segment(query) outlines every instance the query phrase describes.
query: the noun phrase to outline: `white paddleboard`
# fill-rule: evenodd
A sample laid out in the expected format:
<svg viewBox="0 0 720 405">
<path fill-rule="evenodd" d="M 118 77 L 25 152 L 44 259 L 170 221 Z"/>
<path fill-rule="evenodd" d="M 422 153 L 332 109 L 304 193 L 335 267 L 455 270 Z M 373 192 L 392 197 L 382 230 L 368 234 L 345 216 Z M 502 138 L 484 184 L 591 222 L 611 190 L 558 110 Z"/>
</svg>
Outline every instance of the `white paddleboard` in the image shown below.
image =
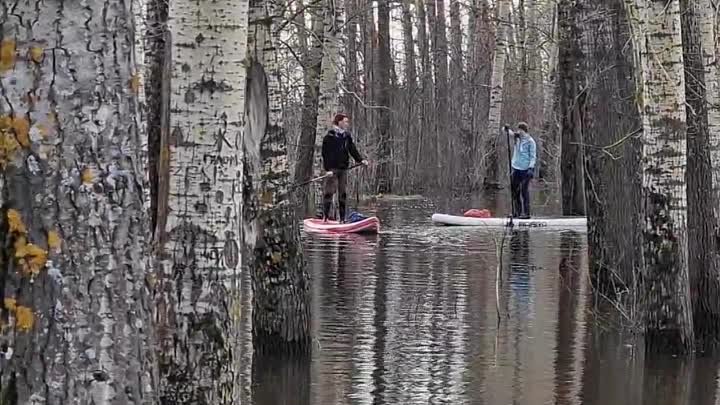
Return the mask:
<svg viewBox="0 0 720 405">
<path fill-rule="evenodd" d="M 587 217 L 541 217 L 526 219 L 501 217 L 487 218 L 468 217 L 436 213 L 432 215 L 432 222 L 437 225 L 458 226 L 493 227 L 491 228 L 504 227 L 512 227 L 518 229 L 533 229 L 537 228 L 544 229 L 565 229 L 586 228 L 587 224 Z"/>
</svg>

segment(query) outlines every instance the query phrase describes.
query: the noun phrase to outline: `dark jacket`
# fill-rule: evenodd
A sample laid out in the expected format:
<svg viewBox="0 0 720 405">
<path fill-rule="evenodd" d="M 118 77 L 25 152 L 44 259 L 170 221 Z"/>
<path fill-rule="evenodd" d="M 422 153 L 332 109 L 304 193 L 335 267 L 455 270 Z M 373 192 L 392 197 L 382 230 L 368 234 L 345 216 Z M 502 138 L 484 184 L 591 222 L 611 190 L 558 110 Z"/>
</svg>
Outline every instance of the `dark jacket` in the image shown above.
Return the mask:
<svg viewBox="0 0 720 405">
<path fill-rule="evenodd" d="M 335 169 L 348 169 L 349 165 L 349 160 L 350 154 L 358 164 L 363 160 L 355 145 L 351 135 L 348 131 L 340 133 L 334 129 L 330 129 L 323 139 L 322 148 L 322 157 L 324 170 L 329 171 Z"/>
</svg>

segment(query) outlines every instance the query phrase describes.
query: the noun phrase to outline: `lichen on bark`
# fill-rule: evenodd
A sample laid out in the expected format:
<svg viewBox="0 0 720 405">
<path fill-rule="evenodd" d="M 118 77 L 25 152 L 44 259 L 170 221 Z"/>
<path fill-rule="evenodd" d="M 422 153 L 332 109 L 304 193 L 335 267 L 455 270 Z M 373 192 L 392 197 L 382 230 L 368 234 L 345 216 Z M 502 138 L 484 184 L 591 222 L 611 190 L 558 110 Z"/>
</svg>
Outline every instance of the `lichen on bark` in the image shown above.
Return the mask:
<svg viewBox="0 0 720 405">
<path fill-rule="evenodd" d="M 0 231 L 0 325 L 0 402 L 23 404 L 141 404 L 154 403 L 155 374 L 144 277 L 147 266 L 148 223 L 144 204 L 145 142 L 139 114 L 138 94 L 132 87 L 135 66 L 133 13 L 130 3 L 110 3 L 89 0 L 82 2 L 5 2 L 0 5 L 0 159 L 1 190 Z"/>
</svg>

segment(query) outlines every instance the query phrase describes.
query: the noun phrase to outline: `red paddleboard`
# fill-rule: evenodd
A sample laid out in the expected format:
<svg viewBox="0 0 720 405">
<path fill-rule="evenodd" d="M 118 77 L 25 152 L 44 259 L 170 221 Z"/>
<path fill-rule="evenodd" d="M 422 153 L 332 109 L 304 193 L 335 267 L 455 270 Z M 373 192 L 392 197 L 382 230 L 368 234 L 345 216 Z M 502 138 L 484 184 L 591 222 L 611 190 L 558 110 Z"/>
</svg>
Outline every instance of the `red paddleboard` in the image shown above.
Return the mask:
<svg viewBox="0 0 720 405">
<path fill-rule="evenodd" d="M 325 222 L 321 219 L 313 218 L 304 219 L 304 229 L 309 232 L 326 233 L 378 233 L 380 226 L 380 222 L 377 217 L 370 217 L 360 221 L 342 224 L 336 221 L 329 221 Z"/>
</svg>

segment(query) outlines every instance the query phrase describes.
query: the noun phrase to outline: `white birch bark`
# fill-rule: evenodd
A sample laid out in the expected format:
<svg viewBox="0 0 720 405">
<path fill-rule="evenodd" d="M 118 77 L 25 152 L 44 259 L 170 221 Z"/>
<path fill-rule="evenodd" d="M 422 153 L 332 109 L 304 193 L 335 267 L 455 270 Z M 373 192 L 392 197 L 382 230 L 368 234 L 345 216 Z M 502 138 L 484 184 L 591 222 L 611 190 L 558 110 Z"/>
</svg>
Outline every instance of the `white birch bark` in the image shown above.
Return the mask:
<svg viewBox="0 0 720 405">
<path fill-rule="evenodd" d="M 134 49 L 133 56 L 134 66 L 133 73 L 130 80 L 132 90 L 136 92 L 138 103 L 138 120 L 140 127 L 140 132 L 145 135 L 141 138 L 141 149 L 144 154 L 142 157 L 143 161 L 148 162 L 149 155 L 147 129 L 147 113 L 146 94 L 145 89 L 147 76 L 145 58 L 145 43 L 147 35 L 147 0 L 132 0 L 131 3 L 134 25 Z M 151 199 L 150 176 L 149 170 L 144 170 L 142 188 L 143 194 L 144 208 L 146 212 L 150 213 L 151 205 Z"/>
<path fill-rule="evenodd" d="M 4 182 L 0 242 L 3 247 L 0 256 L 0 404 L 154 404 L 154 365 L 145 279 L 148 260 L 148 219 L 144 210 L 145 135 L 140 124 L 138 89 L 135 83 L 133 13 L 129 2 L 112 3 L 90 0 L 79 2 L 0 2 L 0 176 Z"/>
<path fill-rule="evenodd" d="M 638 103 L 643 125 L 643 195 L 645 202 L 645 216 L 644 247 L 641 292 L 645 331 L 648 347 L 664 350 L 690 351 L 693 346 L 694 340 L 689 289 L 687 229 L 687 201 L 685 177 L 687 162 L 686 100 L 679 0 L 664 2 L 647 0 L 625 0 L 633 42 L 638 88 Z"/>
<path fill-rule="evenodd" d="M 717 65 L 718 57 L 720 53 L 720 41 L 718 41 L 718 12 L 716 2 L 709 0 L 700 0 L 699 10 L 707 10 L 701 14 L 699 24 L 701 36 L 701 41 L 705 70 L 705 79 L 710 150 L 710 156 L 712 168 L 713 209 L 715 213 L 715 218 L 720 220 L 720 70 Z M 720 223 L 714 226 L 720 229 Z"/>
<path fill-rule="evenodd" d="M 240 244 L 242 171 L 241 162 L 241 140 L 244 118 L 248 16 L 248 1 L 222 0 L 208 3 L 189 0 L 170 1 L 168 27 L 172 40 L 169 183 L 168 215 L 160 249 L 161 271 L 158 282 L 156 304 L 161 375 L 161 399 L 167 403 L 235 404 L 239 395 L 237 351 L 237 321 L 240 315 L 239 285 L 241 266 Z"/>
<path fill-rule="evenodd" d="M 490 104 L 488 118 L 487 136 L 490 141 L 488 150 L 483 151 L 486 174 L 486 182 L 494 183 L 498 181 L 498 163 L 504 160 L 497 155 L 505 156 L 501 142 L 505 142 L 503 133 L 501 129 L 502 125 L 501 121 L 502 115 L 505 63 L 507 58 L 507 49 L 511 9 L 509 0 L 496 0 L 496 7 L 497 26 L 496 35 L 496 43 L 492 66 L 492 71 L 490 83 Z M 507 168 L 499 167 L 500 173 L 507 173 Z"/>
<path fill-rule="evenodd" d="M 286 132 L 283 127 L 282 100 L 279 78 L 278 55 L 274 44 L 279 42 L 279 33 L 275 28 L 275 7 L 272 0 L 251 0 L 250 7 L 251 28 L 248 37 L 248 86 L 246 102 L 246 124 L 244 136 L 244 162 L 243 240 L 245 244 L 244 267 L 252 271 L 253 289 L 253 338 L 256 353 L 276 353 L 280 351 L 303 351 L 309 349 L 310 338 L 309 333 L 309 276 L 305 268 L 300 242 L 300 231 L 288 193 L 290 180 Z"/>
</svg>

